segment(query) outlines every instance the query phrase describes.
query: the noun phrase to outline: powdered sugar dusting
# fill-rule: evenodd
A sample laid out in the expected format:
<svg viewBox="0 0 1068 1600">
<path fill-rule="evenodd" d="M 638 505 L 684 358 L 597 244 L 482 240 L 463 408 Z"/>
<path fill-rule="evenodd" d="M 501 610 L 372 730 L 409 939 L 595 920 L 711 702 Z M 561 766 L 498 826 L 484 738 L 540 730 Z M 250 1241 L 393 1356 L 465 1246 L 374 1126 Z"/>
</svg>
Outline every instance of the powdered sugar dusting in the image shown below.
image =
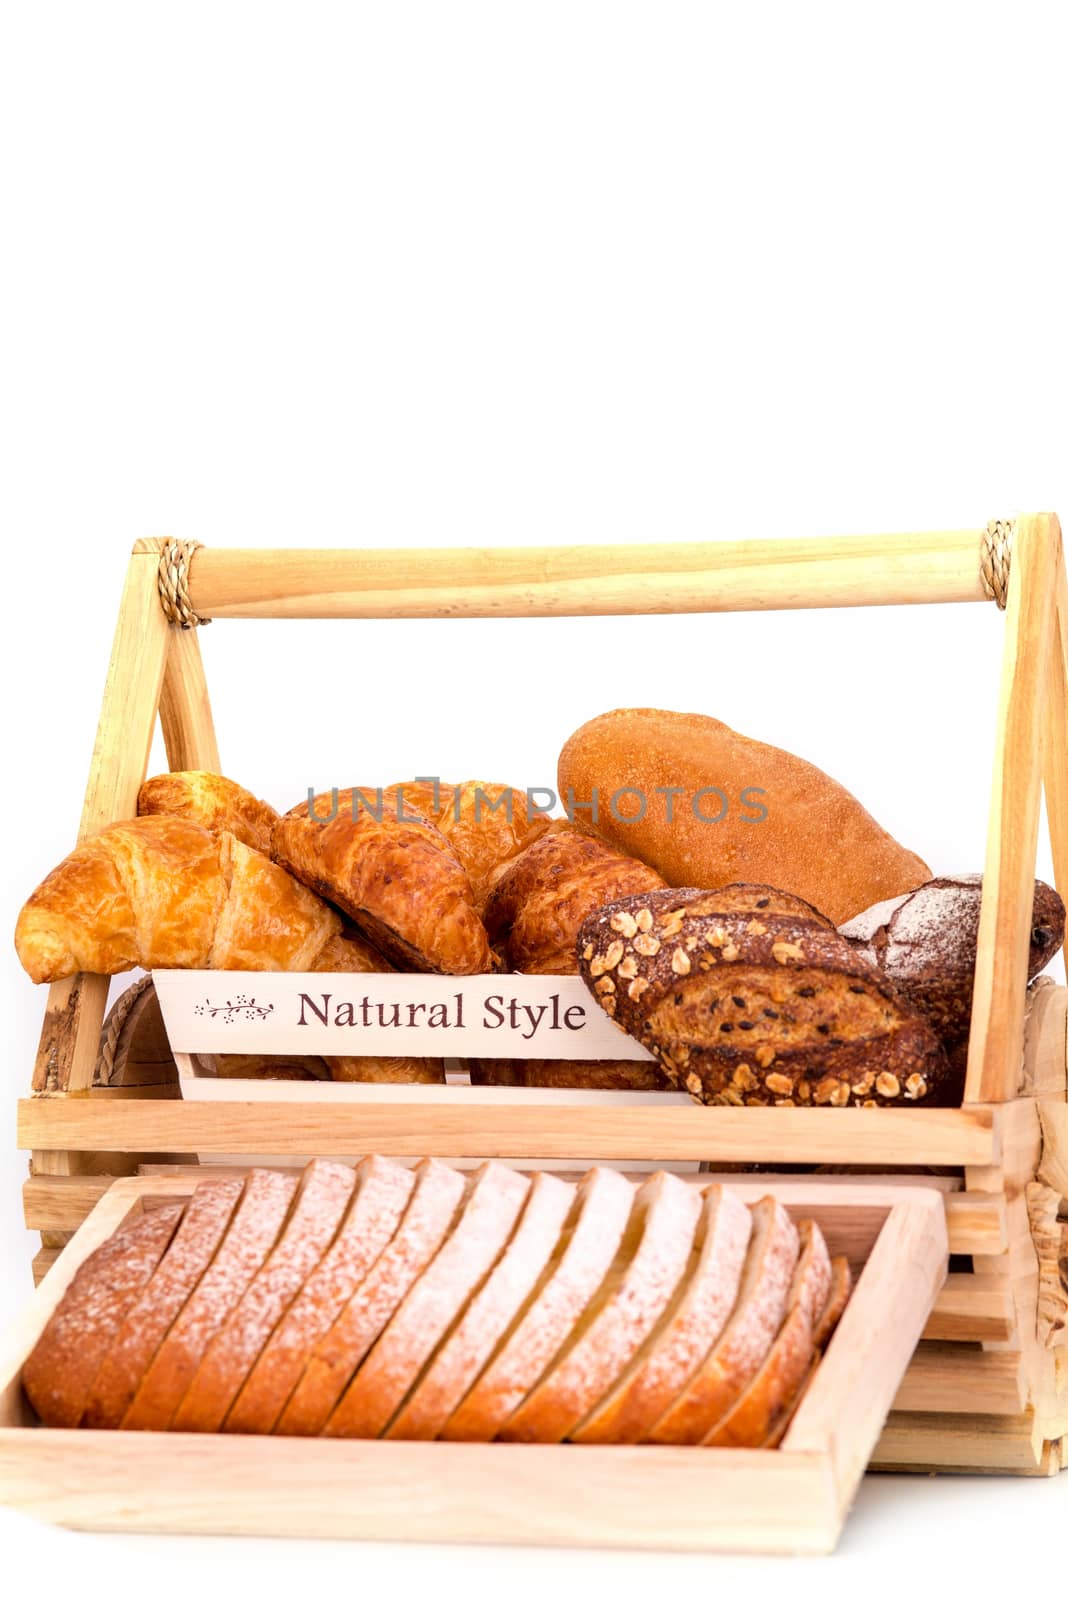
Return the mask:
<svg viewBox="0 0 1068 1600">
<path fill-rule="evenodd" d="M 316 1341 L 325 1333 L 394 1234 L 416 1183 L 411 1170 L 377 1156 L 370 1156 L 357 1169 L 355 1195 L 335 1239 L 275 1329 L 224 1423 L 224 1431 L 268 1433 L 273 1429 L 280 1412 L 295 1387 Z"/>
<path fill-rule="evenodd" d="M 719 1337 L 734 1307 L 753 1223 L 748 1207 L 730 1192 L 715 1186 L 705 1192 L 706 1230 L 698 1259 L 671 1321 L 638 1365 L 625 1375 L 616 1389 L 571 1436 L 579 1442 L 636 1442 L 653 1425 L 692 1376 L 698 1363 Z"/>
<path fill-rule="evenodd" d="M 306 1435 L 329 1430 L 334 1408 L 354 1372 L 427 1262 L 432 1258 L 449 1229 L 464 1191 L 464 1177 L 441 1162 L 430 1159 L 421 1162 L 412 1199 L 394 1236 L 326 1334 L 316 1346 L 300 1380 L 277 1425 L 276 1432 Z"/>
<path fill-rule="evenodd" d="M 643 1183 L 635 1203 L 648 1208 L 640 1242 L 618 1286 L 573 1346 L 500 1431 L 500 1438 L 551 1442 L 565 1437 L 614 1380 L 661 1316 L 688 1262 L 701 1206 L 699 1193 L 669 1173 L 659 1172 Z"/>
<path fill-rule="evenodd" d="M 378 1437 L 439 1341 L 462 1310 L 466 1300 L 491 1267 L 507 1241 L 530 1188 L 529 1179 L 507 1167 L 489 1163 L 476 1178 L 457 1226 L 411 1289 L 350 1386 L 331 1423 L 330 1431 L 358 1437 Z"/>
<path fill-rule="evenodd" d="M 633 1185 L 620 1173 L 610 1168 L 592 1169 L 579 1188 L 584 1191 L 578 1220 L 554 1271 L 505 1344 L 440 1436 L 452 1439 L 490 1439 L 518 1405 L 559 1350 L 612 1263 L 626 1228 L 634 1198 Z"/>
<path fill-rule="evenodd" d="M 574 1196 L 572 1185 L 541 1172 L 532 1179 L 531 1192 L 515 1232 L 498 1263 L 438 1353 L 389 1430 L 389 1438 L 435 1438 L 480 1371 L 539 1278 L 558 1241 Z"/>
</svg>

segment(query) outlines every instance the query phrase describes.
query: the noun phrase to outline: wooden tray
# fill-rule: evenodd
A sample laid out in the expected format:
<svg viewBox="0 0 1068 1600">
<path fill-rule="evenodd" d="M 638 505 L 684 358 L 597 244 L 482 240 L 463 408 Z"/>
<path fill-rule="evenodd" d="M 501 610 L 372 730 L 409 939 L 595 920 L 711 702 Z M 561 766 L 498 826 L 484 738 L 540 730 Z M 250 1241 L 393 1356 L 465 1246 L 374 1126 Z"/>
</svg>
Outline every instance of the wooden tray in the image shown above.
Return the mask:
<svg viewBox="0 0 1068 1600">
<path fill-rule="evenodd" d="M 19 1144 L 33 1154 L 24 1200 L 27 1225 L 42 1231 L 35 1272 L 42 1276 L 114 1178 L 233 1153 L 437 1155 L 579 1165 L 589 1161 L 823 1166 L 884 1188 L 921 1179 L 941 1196 L 954 1261 L 872 1459 L 880 1467 L 1051 1473 L 1068 1451 L 1068 1298 L 1059 1267 L 1068 1247 L 1068 1009 L 1065 989 L 1046 981 L 1026 995 L 1027 944 L 1039 814 L 1044 792 L 1058 889 L 1068 898 L 1068 583 L 1057 517 L 1039 513 L 982 529 L 871 538 L 515 550 L 214 550 L 174 541 L 138 540 L 130 560 L 81 821 L 82 834 L 134 813 L 158 716 L 171 768 L 221 770 L 196 624 L 233 618 L 520 617 L 997 601 L 1005 616 L 979 943 L 965 1103 L 951 1110 L 707 1108 L 652 1095 L 638 1106 L 605 1092 L 578 1117 L 566 1099 L 516 1089 L 498 1102 L 455 1084 L 444 1096 L 414 1085 L 338 1105 L 271 1101 L 250 1084 L 247 1099 L 182 1102 L 172 1064 L 156 1058 L 115 1073 L 100 1045 L 109 980 L 84 974 L 51 986 L 30 1095 L 19 1104 Z M 454 1491 L 470 1519 L 479 1511 L 474 1487 Z M 645 1468 L 632 1484 L 635 1503 L 642 1499 Z"/>
<path fill-rule="evenodd" d="M 193 1191 L 198 1177 L 189 1173 L 117 1180 L 99 1201 L 42 1285 L 0 1352 L 0 1493 L 5 1503 L 69 1527 L 100 1530 L 257 1534 L 461 1542 L 583 1545 L 711 1551 L 818 1552 L 831 1550 L 947 1272 L 948 1243 L 940 1195 L 931 1188 L 809 1182 L 745 1185 L 744 1197 L 773 1193 L 795 1214 L 817 1218 L 833 1253 L 847 1254 L 859 1276 L 851 1300 L 778 1451 L 658 1447 L 544 1446 L 295 1439 L 51 1429 L 36 1425 L 20 1387 L 21 1366 L 79 1263 L 132 1213 Z"/>
</svg>

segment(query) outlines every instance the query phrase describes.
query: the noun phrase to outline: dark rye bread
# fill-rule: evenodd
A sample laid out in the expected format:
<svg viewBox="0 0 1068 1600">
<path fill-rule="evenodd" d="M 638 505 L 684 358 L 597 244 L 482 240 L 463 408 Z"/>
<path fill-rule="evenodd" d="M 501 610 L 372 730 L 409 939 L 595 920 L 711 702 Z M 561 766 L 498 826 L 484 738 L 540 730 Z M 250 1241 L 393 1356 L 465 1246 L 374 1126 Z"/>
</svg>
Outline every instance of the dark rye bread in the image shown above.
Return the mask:
<svg viewBox="0 0 1068 1600">
<path fill-rule="evenodd" d="M 653 1052 L 671 1081 L 705 1103 L 721 1105 L 835 1105 L 945 1104 L 960 1100 L 960 1085 L 932 1028 L 900 999 L 892 983 L 826 921 L 803 902 L 764 886 L 732 885 L 721 891 L 671 889 L 629 897 L 592 915 L 581 928 L 578 949 L 581 974 L 605 1012 Z"/>
<path fill-rule="evenodd" d="M 981 874 L 937 878 L 900 897 L 874 905 L 839 927 L 852 946 L 892 981 L 901 995 L 924 1016 L 947 1047 L 966 1037 L 969 1031 L 982 889 Z M 1028 982 L 1037 976 L 1062 947 L 1065 930 L 1065 906 L 1059 894 L 1043 881 L 1035 880 L 1029 946 Z"/>
</svg>

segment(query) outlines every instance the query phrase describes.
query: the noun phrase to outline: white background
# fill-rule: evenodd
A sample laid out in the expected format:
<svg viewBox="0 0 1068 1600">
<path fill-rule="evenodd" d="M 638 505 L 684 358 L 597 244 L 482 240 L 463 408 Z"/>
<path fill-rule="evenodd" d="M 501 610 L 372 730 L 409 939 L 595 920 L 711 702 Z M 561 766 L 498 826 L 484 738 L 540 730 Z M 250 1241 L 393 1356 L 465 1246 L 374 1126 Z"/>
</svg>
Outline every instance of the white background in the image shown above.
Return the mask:
<svg viewBox="0 0 1068 1600">
<path fill-rule="evenodd" d="M 386 4 L 5 4 L 0 25 L 0 514 L 7 723 L 3 921 L 73 840 L 125 559 L 137 535 L 169 534 L 217 545 L 396 545 L 601 542 L 963 528 L 1021 509 L 1066 509 L 1064 12 L 1057 5 Z M 894 611 L 549 623 L 216 624 L 202 634 L 226 770 L 282 806 L 316 786 L 425 774 L 551 784 L 560 742 L 587 715 L 626 703 L 704 710 L 819 761 L 939 871 L 981 865 L 1001 621 L 993 606 Z M 1049 1582 L 1068 1495 L 1062 1481 L 869 1480 L 837 1559 L 785 1565 L 639 1557 L 76 1538 L 0 1513 L 5 1569 L 62 1588 L 171 1592 L 223 1581 L 281 1594 L 316 1581 L 526 1593 L 613 1588 L 633 1594 L 743 1580 L 750 1593 L 854 1594 L 939 1567 L 980 1595 L 1010 1561 L 1017 1582 Z M 27 1083 L 42 1003 L 11 957 L 6 1090 L 0 1116 L 1 1311 L 5 1321 L 27 1292 L 30 1244 L 21 1227 L 12 1107 Z"/>
</svg>

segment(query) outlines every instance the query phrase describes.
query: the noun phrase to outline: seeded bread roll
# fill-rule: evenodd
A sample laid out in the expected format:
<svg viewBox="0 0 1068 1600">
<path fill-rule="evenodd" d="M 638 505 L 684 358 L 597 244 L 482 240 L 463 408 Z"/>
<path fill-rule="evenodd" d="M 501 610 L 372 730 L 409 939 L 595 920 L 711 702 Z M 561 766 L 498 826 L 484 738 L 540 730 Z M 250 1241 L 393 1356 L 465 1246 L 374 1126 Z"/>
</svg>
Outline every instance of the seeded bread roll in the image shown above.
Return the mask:
<svg viewBox="0 0 1068 1600">
<path fill-rule="evenodd" d="M 891 983 L 834 929 L 797 909 L 796 901 L 753 886 L 731 886 L 723 892 L 677 889 L 630 897 L 593 915 L 580 930 L 580 972 L 605 1011 L 655 1054 L 670 1079 L 704 1103 L 743 1105 L 947 1104 L 959 1099 L 960 1086 L 931 1027 L 899 999 Z"/>
<path fill-rule="evenodd" d="M 937 878 L 898 898 L 876 904 L 841 926 L 839 931 L 861 955 L 893 982 L 900 994 L 926 1018 L 948 1049 L 969 1033 L 982 885 L 981 874 Z M 1044 882 L 1035 881 L 1032 912 L 1028 980 L 1035 978 L 1062 947 L 1065 929 L 1065 905 L 1056 891 Z"/>
<path fill-rule="evenodd" d="M 564 800 L 586 808 L 597 794 L 597 814 L 581 810 L 582 827 L 653 866 L 669 884 L 714 888 L 733 881 L 771 882 L 807 898 L 838 924 L 876 901 L 911 890 L 931 876 L 921 858 L 897 843 L 841 785 L 799 756 L 744 736 L 709 716 L 651 709 L 620 709 L 603 714 L 575 731 L 559 756 L 558 789 Z"/>
</svg>

